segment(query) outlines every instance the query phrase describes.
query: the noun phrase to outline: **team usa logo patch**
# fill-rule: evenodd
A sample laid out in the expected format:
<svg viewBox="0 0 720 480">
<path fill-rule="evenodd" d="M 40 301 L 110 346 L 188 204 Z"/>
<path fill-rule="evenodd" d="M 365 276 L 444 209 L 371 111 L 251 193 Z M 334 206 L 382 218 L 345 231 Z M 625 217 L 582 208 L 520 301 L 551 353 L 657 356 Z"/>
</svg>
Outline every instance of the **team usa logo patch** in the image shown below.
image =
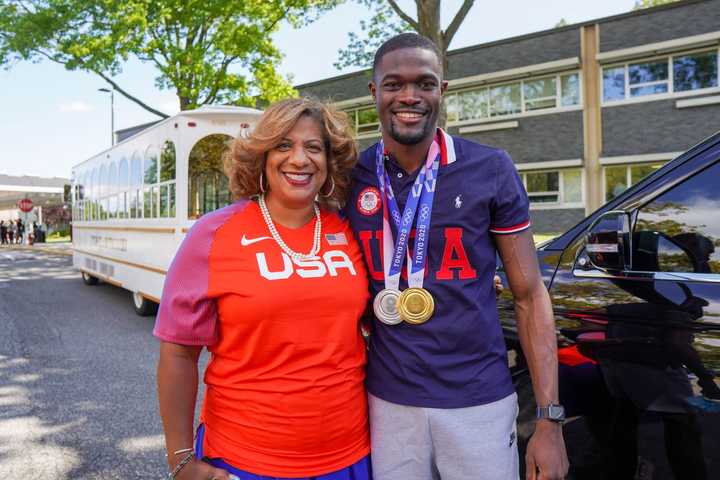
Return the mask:
<svg viewBox="0 0 720 480">
<path fill-rule="evenodd" d="M 381 206 L 381 198 L 380 191 L 374 187 L 367 187 L 360 192 L 357 201 L 357 208 L 360 213 L 367 216 L 371 216 L 378 212 Z"/>
</svg>

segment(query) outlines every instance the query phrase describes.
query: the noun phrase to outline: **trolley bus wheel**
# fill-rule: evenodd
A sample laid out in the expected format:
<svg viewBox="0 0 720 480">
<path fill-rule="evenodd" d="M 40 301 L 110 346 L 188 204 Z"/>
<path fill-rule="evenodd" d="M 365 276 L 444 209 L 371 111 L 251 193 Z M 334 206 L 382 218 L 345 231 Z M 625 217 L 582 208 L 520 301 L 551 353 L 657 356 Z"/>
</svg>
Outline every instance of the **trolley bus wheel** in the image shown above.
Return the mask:
<svg viewBox="0 0 720 480">
<path fill-rule="evenodd" d="M 158 304 L 152 301 L 145 298 L 141 293 L 137 292 L 132 293 L 134 309 L 136 313 L 140 316 L 148 316 L 153 315 L 157 312 Z"/>
<path fill-rule="evenodd" d="M 87 285 L 97 285 L 99 282 L 98 278 L 83 271 L 84 272 L 81 272 L 82 279 L 86 286 Z"/>
</svg>

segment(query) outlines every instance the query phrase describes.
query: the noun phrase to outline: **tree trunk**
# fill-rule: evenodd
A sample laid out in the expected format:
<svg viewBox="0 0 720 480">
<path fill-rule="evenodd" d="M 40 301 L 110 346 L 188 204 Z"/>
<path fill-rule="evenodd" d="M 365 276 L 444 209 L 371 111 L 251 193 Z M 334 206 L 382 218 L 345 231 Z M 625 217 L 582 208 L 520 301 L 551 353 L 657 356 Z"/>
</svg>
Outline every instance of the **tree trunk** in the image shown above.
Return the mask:
<svg viewBox="0 0 720 480">
<path fill-rule="evenodd" d="M 178 92 L 178 96 L 180 105 L 180 110 L 183 111 L 188 110 L 192 108 L 192 102 L 190 98 L 182 95 Z"/>
<path fill-rule="evenodd" d="M 442 55 L 441 57 L 443 73 L 443 79 L 447 74 L 448 65 L 447 54 L 447 47 L 441 27 L 441 23 L 440 8 L 441 0 L 416 0 L 417 13 L 419 29 L 418 33 L 432 40 L 438 47 Z M 438 119 L 438 124 L 441 128 L 445 128 L 447 117 L 445 103 L 441 101 L 441 107 Z"/>
</svg>

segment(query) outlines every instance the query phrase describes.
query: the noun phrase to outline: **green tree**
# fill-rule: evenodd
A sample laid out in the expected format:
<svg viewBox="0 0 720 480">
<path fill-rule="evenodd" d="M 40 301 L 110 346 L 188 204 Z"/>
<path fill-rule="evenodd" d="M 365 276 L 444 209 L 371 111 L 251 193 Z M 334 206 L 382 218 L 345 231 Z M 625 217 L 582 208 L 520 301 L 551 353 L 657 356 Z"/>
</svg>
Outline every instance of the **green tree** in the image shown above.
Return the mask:
<svg viewBox="0 0 720 480">
<path fill-rule="evenodd" d="M 255 106 L 294 94 L 289 80 L 276 71 L 282 55 L 273 44 L 271 36 L 283 21 L 297 27 L 309 23 L 324 11 L 333 7 L 343 0 L 22 0 L 0 0 L 0 63 L 7 68 L 22 60 L 37 61 L 45 59 L 64 65 L 66 69 L 92 72 L 107 81 L 118 92 L 147 110 L 162 117 L 166 115 L 129 93 L 115 79 L 129 58 L 153 64 L 159 73 L 154 82 L 158 88 L 176 92 L 182 110 L 191 109 L 204 104 L 217 103 Z"/>
<path fill-rule="evenodd" d="M 679 0 L 636 0 L 635 4 L 633 9 L 635 10 L 647 8 L 676 2 Z"/>
<path fill-rule="evenodd" d="M 441 26 L 441 13 L 442 0 L 415 0 L 416 11 L 414 16 L 404 11 L 398 4 L 396 0 L 355 0 L 370 10 L 373 14 L 370 21 L 361 21 L 360 26 L 364 36 L 354 32 L 349 32 L 349 43 L 347 48 L 339 50 L 339 61 L 334 64 L 338 69 L 349 66 L 368 67 L 372 64 L 374 53 L 383 42 L 395 34 L 408 31 L 414 31 L 434 41 L 443 54 L 444 67 L 447 68 L 447 52 L 451 41 L 474 4 L 474 0 L 465 0 L 445 30 Z"/>
</svg>

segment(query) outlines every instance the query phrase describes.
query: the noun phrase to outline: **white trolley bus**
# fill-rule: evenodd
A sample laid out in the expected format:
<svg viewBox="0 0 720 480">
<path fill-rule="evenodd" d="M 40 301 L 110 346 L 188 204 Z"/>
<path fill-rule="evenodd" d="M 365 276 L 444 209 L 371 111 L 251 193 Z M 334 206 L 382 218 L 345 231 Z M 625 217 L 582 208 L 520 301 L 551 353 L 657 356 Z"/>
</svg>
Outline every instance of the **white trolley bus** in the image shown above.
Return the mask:
<svg viewBox="0 0 720 480">
<path fill-rule="evenodd" d="M 156 312 L 168 267 L 190 226 L 199 216 L 228 204 L 230 200 L 227 179 L 223 171 L 223 155 L 234 136 L 247 134 L 262 113 L 258 110 L 239 107 L 213 107 L 181 112 L 150 127 L 74 167 L 72 172 L 73 192 L 73 262 L 87 285 L 94 285 L 100 280 L 130 290 L 137 314 L 146 315 Z"/>
</svg>

